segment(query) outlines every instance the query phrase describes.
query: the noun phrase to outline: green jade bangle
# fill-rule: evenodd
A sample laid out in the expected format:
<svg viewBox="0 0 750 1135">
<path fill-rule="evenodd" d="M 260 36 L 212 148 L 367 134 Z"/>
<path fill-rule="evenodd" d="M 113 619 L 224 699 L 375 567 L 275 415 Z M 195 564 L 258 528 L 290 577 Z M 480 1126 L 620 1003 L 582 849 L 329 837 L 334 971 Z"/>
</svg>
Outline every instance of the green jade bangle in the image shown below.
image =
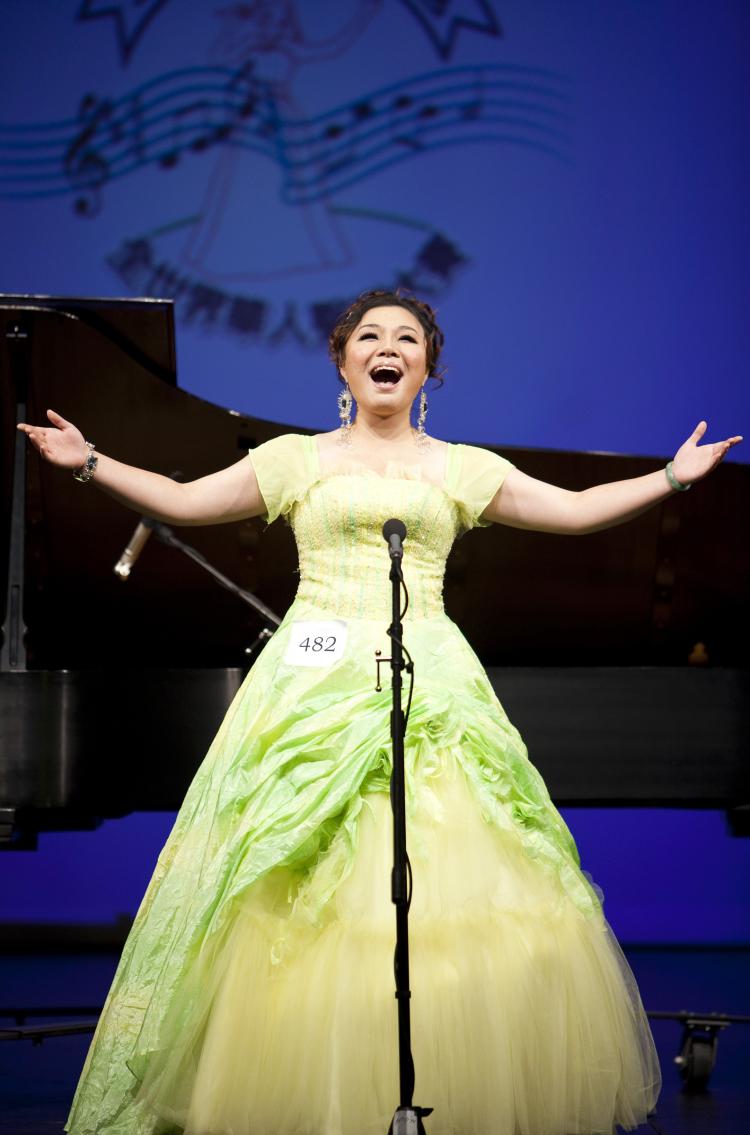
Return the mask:
<svg viewBox="0 0 750 1135">
<path fill-rule="evenodd" d="M 666 475 L 671 488 L 679 492 L 687 491 L 691 487 L 691 483 L 687 484 L 682 484 L 676 477 L 673 470 L 673 461 L 669 461 L 665 468 Z"/>
</svg>

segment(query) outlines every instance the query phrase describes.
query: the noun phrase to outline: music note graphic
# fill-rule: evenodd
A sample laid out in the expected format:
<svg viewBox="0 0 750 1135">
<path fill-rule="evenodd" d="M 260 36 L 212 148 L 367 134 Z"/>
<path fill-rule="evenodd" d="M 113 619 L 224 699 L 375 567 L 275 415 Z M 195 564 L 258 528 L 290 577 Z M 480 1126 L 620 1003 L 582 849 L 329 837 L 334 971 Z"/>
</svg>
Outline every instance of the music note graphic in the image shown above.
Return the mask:
<svg viewBox="0 0 750 1135">
<path fill-rule="evenodd" d="M 95 144 L 97 137 L 101 138 L 112 117 L 113 103 L 108 99 L 99 99 L 90 93 L 83 97 L 79 109 L 78 117 L 81 127 L 66 151 L 63 160 L 65 176 L 79 194 L 74 200 L 74 210 L 80 215 L 90 217 L 101 211 L 101 187 L 109 180 L 110 172 L 109 164 L 100 147 Z"/>
<path fill-rule="evenodd" d="M 147 160 L 147 147 L 144 129 L 143 109 L 139 92 L 135 92 L 124 99 L 121 105 L 111 119 L 109 133 L 114 146 L 119 147 L 121 156 L 127 155 L 136 165 L 143 165 Z"/>
<path fill-rule="evenodd" d="M 471 98 L 461 104 L 460 113 L 461 118 L 465 121 L 475 121 L 481 118 L 484 106 L 485 95 L 484 86 L 484 74 L 480 71 L 475 71 L 474 75 L 473 94 Z"/>
<path fill-rule="evenodd" d="M 355 165 L 362 137 L 365 131 L 365 126 L 376 114 L 376 107 L 369 100 L 361 100 L 350 106 L 350 117 L 330 124 L 323 133 L 324 143 L 334 143 L 327 147 L 327 155 L 323 155 L 319 175 L 324 179 Z"/>
<path fill-rule="evenodd" d="M 403 93 L 395 97 L 391 105 L 389 116 L 390 137 L 392 142 L 398 147 L 402 147 L 416 153 L 424 149 L 424 143 L 419 137 L 416 127 L 418 112 L 415 108 L 417 104 L 412 96 Z"/>
<path fill-rule="evenodd" d="M 261 87 L 254 74 L 254 64 L 252 60 L 246 62 L 235 72 L 227 83 L 224 90 L 224 99 L 227 121 L 231 123 L 240 123 L 252 117 L 256 110 L 261 96 Z"/>
<path fill-rule="evenodd" d="M 167 169 L 175 167 L 185 151 L 200 153 L 227 137 L 231 124 L 216 114 L 216 106 L 205 99 L 201 99 L 175 109 L 169 115 L 170 125 L 168 131 L 170 142 L 169 148 L 163 152 L 159 158 L 160 167 Z"/>
</svg>

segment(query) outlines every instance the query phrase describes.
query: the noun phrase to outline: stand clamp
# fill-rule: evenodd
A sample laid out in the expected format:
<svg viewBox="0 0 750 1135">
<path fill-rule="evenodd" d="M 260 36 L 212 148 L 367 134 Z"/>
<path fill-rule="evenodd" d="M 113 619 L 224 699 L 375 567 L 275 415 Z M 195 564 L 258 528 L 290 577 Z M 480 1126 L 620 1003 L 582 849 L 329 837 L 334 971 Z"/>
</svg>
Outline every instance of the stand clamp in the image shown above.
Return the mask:
<svg viewBox="0 0 750 1135">
<path fill-rule="evenodd" d="M 395 1114 L 388 1135 L 425 1135 L 425 1130 L 422 1119 L 432 1113 L 433 1108 L 407 1107 L 399 1107 Z"/>
</svg>

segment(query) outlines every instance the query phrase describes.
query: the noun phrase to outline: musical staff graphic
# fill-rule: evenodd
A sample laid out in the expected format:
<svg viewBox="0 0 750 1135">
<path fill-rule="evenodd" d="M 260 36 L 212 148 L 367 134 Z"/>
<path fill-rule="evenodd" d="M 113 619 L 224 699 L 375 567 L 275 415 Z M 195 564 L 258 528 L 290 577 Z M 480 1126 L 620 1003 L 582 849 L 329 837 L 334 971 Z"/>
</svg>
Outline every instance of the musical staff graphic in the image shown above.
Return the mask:
<svg viewBox="0 0 750 1135">
<path fill-rule="evenodd" d="M 443 68 L 378 89 L 320 114 L 304 118 L 281 114 L 269 84 L 254 76 L 250 65 L 239 68 L 199 67 L 170 71 L 117 98 L 85 94 L 76 117 L 56 122 L 0 125 L 0 197 L 20 199 L 73 195 L 75 212 L 85 218 L 101 209 L 107 183 L 133 174 L 146 165 L 156 165 L 166 172 L 176 167 L 185 153 L 199 154 L 220 146 L 236 147 L 277 162 L 281 173 L 280 197 L 287 205 L 306 204 L 325 199 L 366 178 L 430 150 L 467 145 L 519 146 L 564 161 L 569 151 L 570 92 L 565 77 L 547 70 L 506 65 Z"/>
</svg>

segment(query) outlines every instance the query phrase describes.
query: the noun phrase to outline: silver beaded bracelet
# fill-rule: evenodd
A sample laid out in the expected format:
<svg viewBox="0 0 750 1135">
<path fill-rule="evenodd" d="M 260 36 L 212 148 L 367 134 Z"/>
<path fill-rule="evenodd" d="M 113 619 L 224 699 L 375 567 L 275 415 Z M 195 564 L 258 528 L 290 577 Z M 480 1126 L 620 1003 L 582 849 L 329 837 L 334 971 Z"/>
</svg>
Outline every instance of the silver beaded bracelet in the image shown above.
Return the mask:
<svg viewBox="0 0 750 1135">
<path fill-rule="evenodd" d="M 682 492 L 686 491 L 691 487 L 691 483 L 687 484 L 682 484 L 676 477 L 673 470 L 673 461 L 669 461 L 665 468 L 666 476 L 671 487 L 676 491 Z"/>
<path fill-rule="evenodd" d="M 73 475 L 76 480 L 83 483 L 90 481 L 94 477 L 98 462 L 98 458 L 94 452 L 95 447 L 93 443 L 87 441 L 85 443 L 89 451 L 84 464 L 76 470 L 73 471 Z"/>
</svg>

